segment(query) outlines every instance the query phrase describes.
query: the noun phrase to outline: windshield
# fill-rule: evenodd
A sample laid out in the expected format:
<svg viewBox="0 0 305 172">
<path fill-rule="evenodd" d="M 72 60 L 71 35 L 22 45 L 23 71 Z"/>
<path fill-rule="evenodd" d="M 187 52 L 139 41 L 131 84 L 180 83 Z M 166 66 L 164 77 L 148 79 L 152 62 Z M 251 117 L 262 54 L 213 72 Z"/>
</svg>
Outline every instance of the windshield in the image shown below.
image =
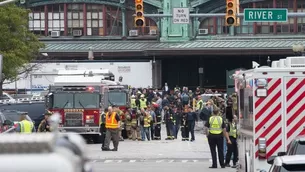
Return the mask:
<svg viewBox="0 0 305 172">
<path fill-rule="evenodd" d="M 305 155 L 305 143 L 303 142 L 298 142 L 298 144 L 296 148 L 295 154 L 298 155 Z"/>
<path fill-rule="evenodd" d="M 288 164 L 290 165 L 286 164 L 283 164 L 281 168 L 280 172 L 304 172 L 305 170 L 305 164 Z"/>
<path fill-rule="evenodd" d="M 126 92 L 109 92 L 109 103 L 113 104 L 114 105 L 121 106 L 125 106 L 127 103 Z"/>
<path fill-rule="evenodd" d="M 56 108 L 73 108 L 73 94 L 69 93 L 56 93 L 54 94 L 53 107 Z"/>
<path fill-rule="evenodd" d="M 99 94 L 91 93 L 77 93 L 74 98 L 75 100 L 74 99 L 75 108 L 99 108 L 99 102 L 100 104 L 99 98 Z"/>
</svg>

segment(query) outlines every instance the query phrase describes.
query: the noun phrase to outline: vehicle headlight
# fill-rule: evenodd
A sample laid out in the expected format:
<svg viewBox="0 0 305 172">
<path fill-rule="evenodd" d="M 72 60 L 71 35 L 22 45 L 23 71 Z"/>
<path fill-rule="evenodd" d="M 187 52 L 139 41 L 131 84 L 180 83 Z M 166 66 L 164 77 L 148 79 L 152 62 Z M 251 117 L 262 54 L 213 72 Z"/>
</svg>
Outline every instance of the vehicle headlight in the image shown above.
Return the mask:
<svg viewBox="0 0 305 172">
<path fill-rule="evenodd" d="M 94 115 L 87 115 L 86 118 L 86 123 L 94 123 Z"/>
</svg>

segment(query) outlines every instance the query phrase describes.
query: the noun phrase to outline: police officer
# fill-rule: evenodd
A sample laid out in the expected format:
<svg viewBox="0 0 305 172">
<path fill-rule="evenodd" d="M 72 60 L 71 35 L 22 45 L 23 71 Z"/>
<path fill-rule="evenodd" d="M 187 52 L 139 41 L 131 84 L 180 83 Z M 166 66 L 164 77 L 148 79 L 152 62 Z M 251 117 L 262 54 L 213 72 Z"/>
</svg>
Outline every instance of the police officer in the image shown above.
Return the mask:
<svg viewBox="0 0 305 172">
<path fill-rule="evenodd" d="M 227 145 L 228 149 L 226 156 L 226 160 L 225 163 L 227 167 L 230 167 L 230 163 L 229 165 L 233 152 L 233 164 L 232 168 L 236 168 L 237 158 L 238 154 L 237 139 L 237 126 L 236 128 L 237 117 L 238 116 L 234 115 L 234 119 L 231 121 L 229 121 L 229 125 L 227 126 L 227 130 L 230 140 L 232 144 L 229 144 Z"/>
<path fill-rule="evenodd" d="M 108 111 L 108 108 L 105 108 L 103 113 L 101 114 L 100 121 L 100 129 L 101 137 L 102 147 L 101 146 L 102 150 L 105 144 L 106 128 L 106 115 Z"/>
<path fill-rule="evenodd" d="M 167 137 L 165 140 L 172 140 L 174 139 L 174 135 L 173 131 L 174 123 L 173 113 L 171 109 L 170 110 L 168 106 L 165 106 L 164 109 L 164 119 L 166 127 Z"/>
<path fill-rule="evenodd" d="M 207 127 L 207 132 L 206 130 L 209 145 L 211 153 L 212 159 L 212 166 L 209 168 L 217 168 L 217 164 L 216 149 L 217 146 L 219 162 L 221 167 L 221 168 L 225 168 L 223 150 L 224 145 L 223 144 L 223 136 L 225 136 L 227 140 L 228 143 L 231 144 L 231 142 L 226 131 L 226 127 L 223 119 L 220 115 L 219 117 L 219 109 L 214 107 L 212 115 L 209 119 L 205 126 Z"/>
<path fill-rule="evenodd" d="M 107 132 L 106 130 L 105 144 L 103 148 L 101 149 L 104 151 L 118 151 L 118 147 L 119 143 L 120 135 L 119 135 L 121 123 L 120 121 L 120 117 L 115 111 L 114 112 L 112 107 L 109 107 L 106 116 L 106 126 Z M 113 140 L 113 142 L 114 148 L 112 149 L 109 148 L 111 139 Z"/>
<path fill-rule="evenodd" d="M 36 132 L 33 122 L 29 121 L 27 118 L 27 113 L 22 113 L 20 116 L 20 121 L 17 125 L 16 129 L 15 130 L 16 132 L 29 134 L 35 132 Z"/>
</svg>

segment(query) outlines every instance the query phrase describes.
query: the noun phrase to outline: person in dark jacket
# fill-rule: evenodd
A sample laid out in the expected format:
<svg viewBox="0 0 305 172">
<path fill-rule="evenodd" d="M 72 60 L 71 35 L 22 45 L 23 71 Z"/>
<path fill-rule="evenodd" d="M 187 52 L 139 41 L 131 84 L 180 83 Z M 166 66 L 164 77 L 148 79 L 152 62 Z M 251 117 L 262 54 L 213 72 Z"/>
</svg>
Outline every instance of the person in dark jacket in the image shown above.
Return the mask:
<svg viewBox="0 0 305 172">
<path fill-rule="evenodd" d="M 164 119 L 166 127 L 167 137 L 165 140 L 173 140 L 174 138 L 173 128 L 174 126 L 174 119 L 172 110 L 167 106 L 165 106 L 164 109 Z"/>
<path fill-rule="evenodd" d="M 51 112 L 46 112 L 44 116 L 44 118 L 40 123 L 38 128 L 38 132 L 51 132 L 50 127 L 48 120 L 49 118 L 52 114 Z"/>
<path fill-rule="evenodd" d="M 188 124 L 188 128 L 191 134 L 191 140 L 192 142 L 195 141 L 195 137 L 194 132 L 195 124 L 198 120 L 197 115 L 195 112 L 194 113 L 192 107 L 189 107 L 188 110 L 187 118 Z"/>
<path fill-rule="evenodd" d="M 104 147 L 106 132 L 106 125 L 105 127 L 106 123 L 106 115 L 108 111 L 108 108 L 105 108 L 103 113 L 101 115 L 100 125 L 101 141 L 102 145 L 101 149 L 102 148 Z"/>
<path fill-rule="evenodd" d="M 181 119 L 181 111 L 180 113 L 177 109 L 177 107 L 174 107 L 173 111 L 174 117 L 174 123 L 175 121 L 174 126 L 174 136 L 176 140 L 180 129 Z"/>
</svg>

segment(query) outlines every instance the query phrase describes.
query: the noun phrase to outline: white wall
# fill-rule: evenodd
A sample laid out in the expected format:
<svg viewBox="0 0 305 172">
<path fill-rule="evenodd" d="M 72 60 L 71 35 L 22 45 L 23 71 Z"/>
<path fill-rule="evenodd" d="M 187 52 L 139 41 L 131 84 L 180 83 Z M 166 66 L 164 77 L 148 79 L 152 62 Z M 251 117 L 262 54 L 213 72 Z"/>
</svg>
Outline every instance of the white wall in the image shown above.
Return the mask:
<svg viewBox="0 0 305 172">
<path fill-rule="evenodd" d="M 32 88 L 43 87 L 47 87 L 51 84 L 53 84 L 54 78 L 56 76 L 57 70 L 72 70 L 83 69 L 81 70 L 88 69 L 109 69 L 115 76 L 115 80 L 118 81 L 119 76 L 123 76 L 123 84 L 127 84 L 133 87 L 145 87 L 152 86 L 152 66 L 151 62 L 115 62 L 111 63 L 107 62 L 95 62 L 93 63 L 47 63 L 39 64 L 39 70 L 32 72 Z M 31 84 L 30 77 L 25 78 L 22 76 L 18 76 L 23 79 L 17 80 L 17 87 L 20 89 L 31 89 Z M 15 81 L 14 83 L 6 84 L 2 87 L 9 89 L 15 88 Z M 46 73 L 54 73 L 54 75 L 46 75 Z M 36 74 L 42 74 L 40 75 L 34 75 Z"/>
</svg>

